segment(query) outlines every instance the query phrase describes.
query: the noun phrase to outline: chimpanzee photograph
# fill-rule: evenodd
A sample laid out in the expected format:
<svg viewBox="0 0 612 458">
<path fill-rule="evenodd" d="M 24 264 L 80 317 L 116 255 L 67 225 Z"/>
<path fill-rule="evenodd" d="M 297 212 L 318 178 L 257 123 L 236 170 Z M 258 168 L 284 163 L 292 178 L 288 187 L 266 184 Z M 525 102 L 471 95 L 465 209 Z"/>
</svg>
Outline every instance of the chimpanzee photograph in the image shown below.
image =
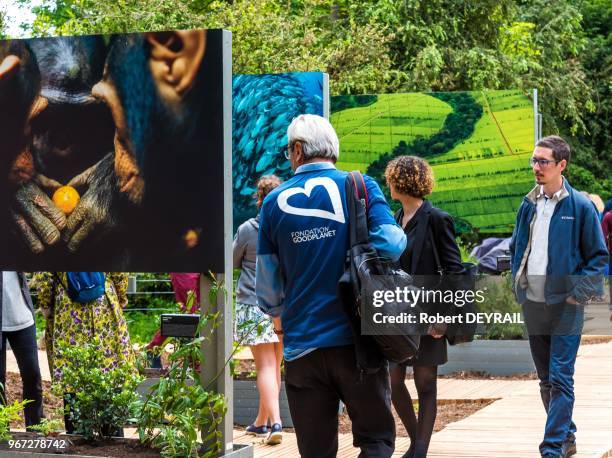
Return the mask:
<svg viewBox="0 0 612 458">
<path fill-rule="evenodd" d="M 0 41 L 0 128 L 3 140 L 0 164 L 0 261 L 4 269 L 24 270 L 177 271 L 223 271 L 223 250 L 224 128 L 224 77 L 224 59 L 222 31 L 189 30 L 181 31 Z"/>
</svg>

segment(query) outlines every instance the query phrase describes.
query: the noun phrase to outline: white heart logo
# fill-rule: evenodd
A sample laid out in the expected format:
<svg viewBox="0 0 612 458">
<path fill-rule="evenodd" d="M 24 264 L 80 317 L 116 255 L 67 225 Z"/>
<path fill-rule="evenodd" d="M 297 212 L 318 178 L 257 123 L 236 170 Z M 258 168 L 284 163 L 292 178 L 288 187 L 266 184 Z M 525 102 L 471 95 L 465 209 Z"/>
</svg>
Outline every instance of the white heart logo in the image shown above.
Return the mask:
<svg viewBox="0 0 612 458">
<path fill-rule="evenodd" d="M 290 188 L 281 192 L 278 197 L 277 202 L 281 210 L 286 213 L 302 216 L 313 216 L 332 220 L 344 224 L 345 220 L 340 193 L 336 182 L 330 178 L 326 177 L 316 177 L 306 181 L 304 188 L 298 187 L 294 188 Z M 332 203 L 333 213 L 325 210 L 305 208 L 297 208 L 292 206 L 287 202 L 290 197 L 299 194 L 304 194 L 309 198 L 312 191 L 315 186 L 323 186 L 326 190 Z"/>
</svg>

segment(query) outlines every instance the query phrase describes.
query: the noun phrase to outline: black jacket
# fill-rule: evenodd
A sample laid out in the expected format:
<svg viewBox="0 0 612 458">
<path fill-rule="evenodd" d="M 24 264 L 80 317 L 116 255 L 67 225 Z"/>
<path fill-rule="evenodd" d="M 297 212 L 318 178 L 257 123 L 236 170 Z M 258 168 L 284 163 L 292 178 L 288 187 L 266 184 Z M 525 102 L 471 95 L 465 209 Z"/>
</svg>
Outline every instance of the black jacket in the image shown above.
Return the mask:
<svg viewBox="0 0 612 458">
<path fill-rule="evenodd" d="M 22 293 L 26 304 L 34 317 L 34 308 L 27 281 L 23 272 L 18 272 L 18 277 Z M 2 338 L 2 305 L 1 307 L 2 296 L 0 296 L 0 347 L 1 349 Z M 0 274 L 0 291 L 2 291 L 3 285 L 3 278 Z"/>
<path fill-rule="evenodd" d="M 410 246 L 412 250 L 412 257 L 408 253 L 409 247 L 402 255 L 399 262 L 403 270 L 412 275 L 421 276 L 438 276 L 438 269 L 436 264 L 432 242 L 429 232 L 433 234 L 433 240 L 436 245 L 441 266 L 445 274 L 461 274 L 465 272 L 461 260 L 461 255 L 455 240 L 455 232 L 453 219 L 449 214 L 433 206 L 429 201 L 425 200 L 415 216 L 417 225 L 414 239 Z M 394 215 L 400 226 L 404 211 L 401 209 Z M 435 277 L 420 286 L 429 287 L 431 281 L 435 281 Z"/>
<path fill-rule="evenodd" d="M 412 235 L 413 241 L 408 247 L 400 259 L 401 268 L 415 277 L 415 286 L 422 286 L 428 289 L 447 291 L 471 290 L 475 289 L 473 273 L 462 264 L 460 251 L 456 243 L 453 218 L 443 211 L 435 207 L 428 201 L 424 201 L 423 205 L 415 215 L 417 225 Z M 476 324 L 452 324 L 447 327 L 445 335 L 447 340 L 452 345 L 473 340 L 476 329 Z M 473 302 L 468 302 L 459 308 L 443 304 L 430 304 L 428 312 L 432 313 L 453 314 L 472 312 L 476 310 Z M 436 244 L 439 259 L 444 275 L 442 279 L 439 274 L 431 241 Z M 401 209 L 395 216 L 400 223 L 403 213 Z M 412 247 L 412 258 L 408 253 Z M 411 258 L 410 262 L 406 261 Z"/>
</svg>

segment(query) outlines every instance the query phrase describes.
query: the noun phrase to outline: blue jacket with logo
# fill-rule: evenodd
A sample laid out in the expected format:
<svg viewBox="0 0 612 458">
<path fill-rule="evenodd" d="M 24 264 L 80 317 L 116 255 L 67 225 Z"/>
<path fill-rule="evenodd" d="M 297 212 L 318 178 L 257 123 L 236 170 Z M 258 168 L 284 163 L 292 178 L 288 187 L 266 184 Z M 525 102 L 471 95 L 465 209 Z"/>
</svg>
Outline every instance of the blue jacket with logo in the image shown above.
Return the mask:
<svg viewBox="0 0 612 458">
<path fill-rule="evenodd" d="M 607 257 L 607 253 L 602 232 L 595 209 L 589 199 L 571 187 L 564 177 L 563 184 L 569 195 L 559 201 L 556 205 L 550 222 L 548 240 L 548 258 L 545 288 L 546 304 L 556 304 L 564 302 L 569 296 L 573 296 L 579 303 L 583 303 L 595 296 L 603 295 L 603 278 Z M 510 245 L 512 271 L 514 290 L 518 303 L 523 304 L 526 300 L 526 287 L 522 278 L 526 273 L 527 259 L 530 251 L 532 227 L 536 213 L 536 202 L 535 197 L 539 185 L 525 197 L 517 213 L 516 222 Z"/>
<path fill-rule="evenodd" d="M 256 290 L 259 308 L 271 316 L 281 316 L 284 333 L 285 358 L 290 361 L 317 348 L 353 344 L 353 339 L 349 322 L 337 294 L 337 283 L 343 273 L 349 244 L 348 215 L 345 196 L 345 182 L 348 172 L 338 171 L 331 162 L 316 162 L 298 167 L 294 176 L 267 195 L 261 209 L 256 271 Z M 382 192 L 374 180 L 364 175 L 369 198 L 368 209 L 369 241 L 382 256 L 397 260 L 406 246 L 406 239 L 403 231 L 396 223 Z"/>
</svg>

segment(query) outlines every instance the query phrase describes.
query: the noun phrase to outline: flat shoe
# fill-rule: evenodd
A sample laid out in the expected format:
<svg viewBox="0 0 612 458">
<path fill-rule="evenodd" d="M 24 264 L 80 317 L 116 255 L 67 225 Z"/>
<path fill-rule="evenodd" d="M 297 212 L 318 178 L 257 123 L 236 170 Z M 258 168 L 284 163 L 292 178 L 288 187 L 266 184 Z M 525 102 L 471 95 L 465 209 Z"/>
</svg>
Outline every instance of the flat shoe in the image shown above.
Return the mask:
<svg viewBox="0 0 612 458">
<path fill-rule="evenodd" d="M 268 434 L 268 429 L 266 425 L 258 426 L 253 425 L 255 424 L 251 424 L 245 430 L 247 435 L 250 435 L 258 437 L 266 437 Z"/>
<path fill-rule="evenodd" d="M 282 441 L 282 427 L 280 424 L 276 423 L 272 425 L 270 432 L 268 436 L 265 440 L 264 443 L 268 445 L 277 445 L 281 443 Z"/>
</svg>

